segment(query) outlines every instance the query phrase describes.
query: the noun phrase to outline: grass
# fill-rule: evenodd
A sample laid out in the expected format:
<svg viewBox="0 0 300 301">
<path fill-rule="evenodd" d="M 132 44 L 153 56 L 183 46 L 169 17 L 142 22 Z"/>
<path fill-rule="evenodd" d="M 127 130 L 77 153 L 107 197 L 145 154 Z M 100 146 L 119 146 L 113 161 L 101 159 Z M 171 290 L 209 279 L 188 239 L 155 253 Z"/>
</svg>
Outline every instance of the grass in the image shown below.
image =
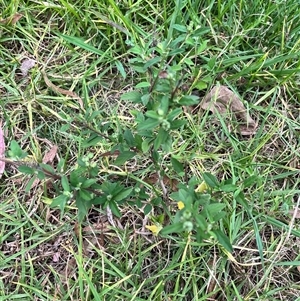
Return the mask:
<svg viewBox="0 0 300 301">
<path fill-rule="evenodd" d="M 191 34 L 198 29 L 198 36 L 186 50 L 183 42 L 179 42 L 179 53 L 167 59 L 162 58 L 158 64 L 183 64 L 189 60 L 197 67 L 184 70 L 190 78 L 207 79 L 206 87 L 199 92 L 201 97 L 218 82 L 229 87 L 241 96 L 251 115 L 258 123 L 257 133 L 249 137 L 242 137 L 229 132 L 225 122 L 216 122 L 214 116 L 202 111 L 196 114 L 185 114 L 189 127 L 175 135 L 171 152 L 181 161 L 187 162 L 187 177 L 194 175 L 201 179 L 203 171 L 209 171 L 221 181 L 232 177 L 240 186 L 254 174 L 256 182 L 244 191 L 247 205 L 241 206 L 231 194 L 219 194 L 220 201 L 225 204 L 226 215 L 219 227 L 229 236 L 234 251 L 230 254 L 211 239 L 198 244 L 191 235 L 154 236 L 145 227 L 151 220 L 140 209 L 127 205 L 121 208 L 122 217 L 111 220 L 106 211 L 94 207 L 82 225 L 78 226 L 75 205 L 69 203 L 64 214 L 48 206 L 54 196 L 41 182 L 26 193 L 27 178 L 11 165 L 7 165 L 0 184 L 0 300 L 255 300 L 300 300 L 299 254 L 300 238 L 297 221 L 289 211 L 299 204 L 299 132 L 300 10 L 298 1 L 213 1 L 209 0 L 139 1 L 94 0 L 76 1 L 16 1 L 0 0 L 0 16 L 2 20 L 20 13 L 24 16 L 14 24 L 0 23 L 0 91 L 1 119 L 7 145 L 14 139 L 30 154 L 28 160 L 41 162 L 43 157 L 54 144 L 59 148 L 53 163 L 55 168 L 58 159 L 64 159 L 63 171 L 67 175 L 74 167 L 78 157 L 91 153 L 100 168 L 99 181 L 105 181 L 107 175 L 115 177 L 129 171 L 136 177 L 144 179 L 150 174 L 149 163 L 142 157 L 118 169 L 110 164 L 109 158 L 99 156 L 115 147 L 110 139 L 100 139 L 96 147 L 86 147 L 91 128 L 109 137 L 116 137 L 123 128 L 136 129 L 135 112 L 141 109 L 137 104 L 119 100 L 122 94 L 132 89 L 147 76 L 136 71 L 129 62 L 135 55 L 129 51 L 134 45 L 141 48 L 147 62 L 153 54 L 147 52 L 151 45 L 165 41 L 169 45 L 178 37 L 184 25 Z M 77 99 L 56 91 L 44 82 L 42 70 L 56 87 L 74 91 L 82 98 L 83 108 Z M 33 58 L 37 63 L 24 78 L 20 74 L 20 64 L 26 58 Z M 168 176 L 181 179 L 171 168 L 167 172 Z M 152 214 L 161 214 L 165 210 L 158 207 Z M 154 186 L 153 191 L 161 194 L 160 186 Z M 191 93 L 191 84 L 182 73 Z M 195 50 L 204 45 L 203 50 L 197 55 Z M 120 176 L 125 184 L 129 178 Z"/>
</svg>

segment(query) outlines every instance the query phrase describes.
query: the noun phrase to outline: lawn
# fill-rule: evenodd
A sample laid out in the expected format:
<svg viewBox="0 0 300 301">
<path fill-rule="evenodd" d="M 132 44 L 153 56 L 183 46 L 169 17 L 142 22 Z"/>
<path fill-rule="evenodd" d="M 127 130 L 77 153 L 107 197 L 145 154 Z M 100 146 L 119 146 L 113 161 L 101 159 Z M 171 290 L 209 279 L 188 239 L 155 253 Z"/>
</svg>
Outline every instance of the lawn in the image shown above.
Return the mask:
<svg viewBox="0 0 300 301">
<path fill-rule="evenodd" d="M 0 0 L 0 172 L 0 230 L 0 300 L 171 300 L 300 300 L 300 231 L 299 226 L 300 188 L 300 8 L 298 0 L 249 1 L 219 0 L 123 0 L 81 0 L 19 1 Z"/>
</svg>

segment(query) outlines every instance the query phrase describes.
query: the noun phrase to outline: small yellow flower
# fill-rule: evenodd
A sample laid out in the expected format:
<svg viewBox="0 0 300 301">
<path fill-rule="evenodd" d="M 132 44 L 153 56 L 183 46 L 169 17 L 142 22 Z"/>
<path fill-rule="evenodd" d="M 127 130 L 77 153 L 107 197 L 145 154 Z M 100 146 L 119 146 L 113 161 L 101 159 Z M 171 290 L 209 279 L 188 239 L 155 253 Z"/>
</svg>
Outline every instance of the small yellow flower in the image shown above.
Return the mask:
<svg viewBox="0 0 300 301">
<path fill-rule="evenodd" d="M 183 209 L 185 206 L 183 202 L 181 201 L 180 200 L 177 204 L 179 210 Z"/>
<path fill-rule="evenodd" d="M 197 192 L 201 192 L 199 193 L 206 191 L 208 188 L 207 184 L 205 184 L 207 183 L 203 181 L 195 190 Z"/>
<path fill-rule="evenodd" d="M 150 226 L 146 225 L 145 227 L 149 230 L 155 235 L 159 235 L 158 234 L 161 230 L 163 228 L 161 224 L 157 223 L 153 225 L 148 225 Z"/>
</svg>

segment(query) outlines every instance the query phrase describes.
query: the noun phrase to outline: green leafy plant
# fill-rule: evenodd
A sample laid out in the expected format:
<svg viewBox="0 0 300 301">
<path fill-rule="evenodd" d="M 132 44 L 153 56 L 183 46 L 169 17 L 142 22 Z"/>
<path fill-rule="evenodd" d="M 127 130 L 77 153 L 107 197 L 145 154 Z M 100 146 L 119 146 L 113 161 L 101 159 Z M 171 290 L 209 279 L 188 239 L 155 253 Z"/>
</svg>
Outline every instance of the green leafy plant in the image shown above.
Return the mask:
<svg viewBox="0 0 300 301">
<path fill-rule="evenodd" d="M 120 96 L 122 101 L 129 101 L 139 105 L 139 110 L 131 110 L 136 122 L 135 127 L 121 129 L 110 138 L 102 134 L 103 129 L 97 129 L 87 126 L 86 137 L 82 142 L 84 149 L 89 150 L 97 147 L 97 143 L 102 139 L 110 139 L 114 146 L 109 153 L 101 156 L 117 155 L 113 162 L 113 166 L 122 166 L 132 159 L 146 158 L 151 163 L 147 168 L 158 177 L 161 188 L 161 192 L 153 187 L 152 196 L 148 193 L 140 179 L 132 173 L 126 175 L 129 179 L 128 185 L 124 185 L 120 179 L 112 179 L 109 171 L 100 179 L 97 158 L 92 151 L 85 155 L 78 158 L 76 166 L 72 167 L 68 173 L 55 171 L 49 164 L 39 164 L 35 167 L 24 165 L 19 167 L 20 171 L 31 176 L 26 188 L 27 192 L 37 177 L 41 180 L 49 177 L 56 181 L 55 187 L 56 191 L 50 206 L 54 208 L 58 207 L 63 212 L 70 202 L 74 201 L 78 210 L 78 220 L 82 221 L 92 206 L 108 207 L 116 217 L 121 217 L 120 206 L 126 203 L 137 206 L 144 209 L 145 214 L 156 208 L 163 211 L 162 216 L 169 215 L 169 224 L 160 231 L 163 236 L 172 233 L 194 233 L 198 241 L 214 237 L 222 246 L 231 252 L 231 246 L 228 238 L 219 228 L 219 223 L 225 216 L 225 205 L 214 198 L 211 190 L 221 186 L 213 175 L 204 173 L 202 179 L 191 178 L 187 184 L 182 177 L 188 177 L 184 162 L 171 154 L 176 133 L 187 129 L 187 121 L 184 117 L 183 107 L 199 104 L 199 97 L 190 93 L 195 82 L 199 85 L 199 69 L 194 67 L 194 62 L 184 56 L 186 51 L 193 52 L 195 56 L 205 50 L 208 41 L 201 40 L 200 32 L 196 34 L 192 29 L 174 23 L 172 30 L 174 30 L 175 39 L 167 39 L 155 45 L 151 45 L 150 41 L 141 46 L 134 45 L 129 51 L 135 57 L 131 59 L 131 65 L 134 70 L 141 75 L 141 81 L 136 84 L 136 89 Z M 172 174 L 178 179 L 178 191 L 170 193 L 164 183 L 165 170 L 171 170 Z M 170 201 L 183 202 L 184 208 L 180 210 L 172 217 L 167 205 Z M 24 154 L 15 142 L 11 142 L 10 156 L 23 158 Z M 83 120 L 74 120 L 77 124 L 85 122 L 87 124 L 99 113 L 88 111 Z M 204 180 L 211 189 L 207 193 L 197 192 L 195 187 Z M 207 79 L 203 78 L 201 87 L 204 87 Z M 163 219 L 165 224 L 168 219 Z"/>
</svg>

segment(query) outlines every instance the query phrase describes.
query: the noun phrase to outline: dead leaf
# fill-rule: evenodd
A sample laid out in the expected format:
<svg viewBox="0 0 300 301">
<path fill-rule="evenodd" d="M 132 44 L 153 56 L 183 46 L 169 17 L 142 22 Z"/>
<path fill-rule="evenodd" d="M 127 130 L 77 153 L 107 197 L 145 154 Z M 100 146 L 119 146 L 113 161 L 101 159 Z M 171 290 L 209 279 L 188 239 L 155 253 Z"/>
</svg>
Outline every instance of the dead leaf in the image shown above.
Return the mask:
<svg viewBox="0 0 300 301">
<path fill-rule="evenodd" d="M 42 69 L 41 72 L 43 76 L 45 82 L 47 86 L 55 92 L 58 93 L 69 96 L 75 99 L 77 99 L 82 110 L 84 110 L 84 107 L 82 99 L 74 92 L 69 90 L 63 89 L 59 87 L 58 87 L 51 82 L 48 78 L 46 74 Z"/>
<path fill-rule="evenodd" d="M 5 145 L 4 134 L 2 129 L 0 126 L 0 158 L 4 158 L 5 156 Z M 5 169 L 5 161 L 0 160 L 0 178 L 1 178 L 3 173 Z"/>
<path fill-rule="evenodd" d="M 294 208 L 294 210 L 291 210 L 290 209 L 289 214 L 296 219 L 299 219 L 300 217 L 300 212 L 299 208 L 295 207 L 297 208 Z"/>
<path fill-rule="evenodd" d="M 22 61 L 20 69 L 23 77 L 27 76 L 30 69 L 31 69 L 35 66 L 36 62 L 35 60 L 28 58 Z"/>
<path fill-rule="evenodd" d="M 57 151 L 58 147 L 55 145 L 51 147 L 51 149 L 47 152 L 46 152 L 42 160 L 43 163 L 46 164 L 52 163 L 57 153 Z M 36 178 L 33 183 L 31 187 L 32 188 L 36 187 L 41 181 L 39 180 L 41 179 Z M 46 170 L 43 171 L 46 172 Z M 49 182 L 48 183 L 49 185 Z"/>
<path fill-rule="evenodd" d="M 209 110 L 215 114 L 217 112 L 222 115 L 228 113 L 232 113 L 235 117 L 239 123 L 238 128 L 239 133 L 246 136 L 254 134 L 256 131 L 257 125 L 253 119 L 249 115 L 246 109 L 241 101 L 237 95 L 225 86 L 215 86 L 206 96 L 200 104 L 201 108 L 205 110 Z"/>
<path fill-rule="evenodd" d="M 168 78 L 169 75 L 167 71 L 163 70 L 165 71 L 161 71 L 159 74 L 159 78 L 164 79 Z"/>
<path fill-rule="evenodd" d="M 59 262 L 60 256 L 60 252 L 56 252 L 53 254 L 52 261 L 55 262 Z"/>
<path fill-rule="evenodd" d="M 54 146 L 52 146 L 50 150 L 47 152 L 45 154 L 42 160 L 43 163 L 45 164 L 52 163 L 57 153 L 58 148 L 55 144 Z"/>
<path fill-rule="evenodd" d="M 172 179 L 165 175 L 164 175 L 162 179 L 164 185 L 170 187 L 172 191 L 176 191 L 178 190 L 177 185 L 178 185 L 178 181 L 176 179 Z M 153 185 L 158 183 L 160 179 L 158 174 L 157 173 L 153 173 L 148 176 L 150 177 L 145 178 L 144 181 L 149 184 L 151 184 Z"/>
<path fill-rule="evenodd" d="M 14 15 L 9 17 L 2 20 L 0 20 L 0 23 L 7 25 L 15 25 L 23 16 L 23 15 L 19 13 L 15 13 Z"/>
<path fill-rule="evenodd" d="M 110 151 L 100 154 L 100 157 L 115 156 L 116 156 L 120 155 L 120 151 L 118 150 L 116 150 L 112 152 Z"/>
</svg>

